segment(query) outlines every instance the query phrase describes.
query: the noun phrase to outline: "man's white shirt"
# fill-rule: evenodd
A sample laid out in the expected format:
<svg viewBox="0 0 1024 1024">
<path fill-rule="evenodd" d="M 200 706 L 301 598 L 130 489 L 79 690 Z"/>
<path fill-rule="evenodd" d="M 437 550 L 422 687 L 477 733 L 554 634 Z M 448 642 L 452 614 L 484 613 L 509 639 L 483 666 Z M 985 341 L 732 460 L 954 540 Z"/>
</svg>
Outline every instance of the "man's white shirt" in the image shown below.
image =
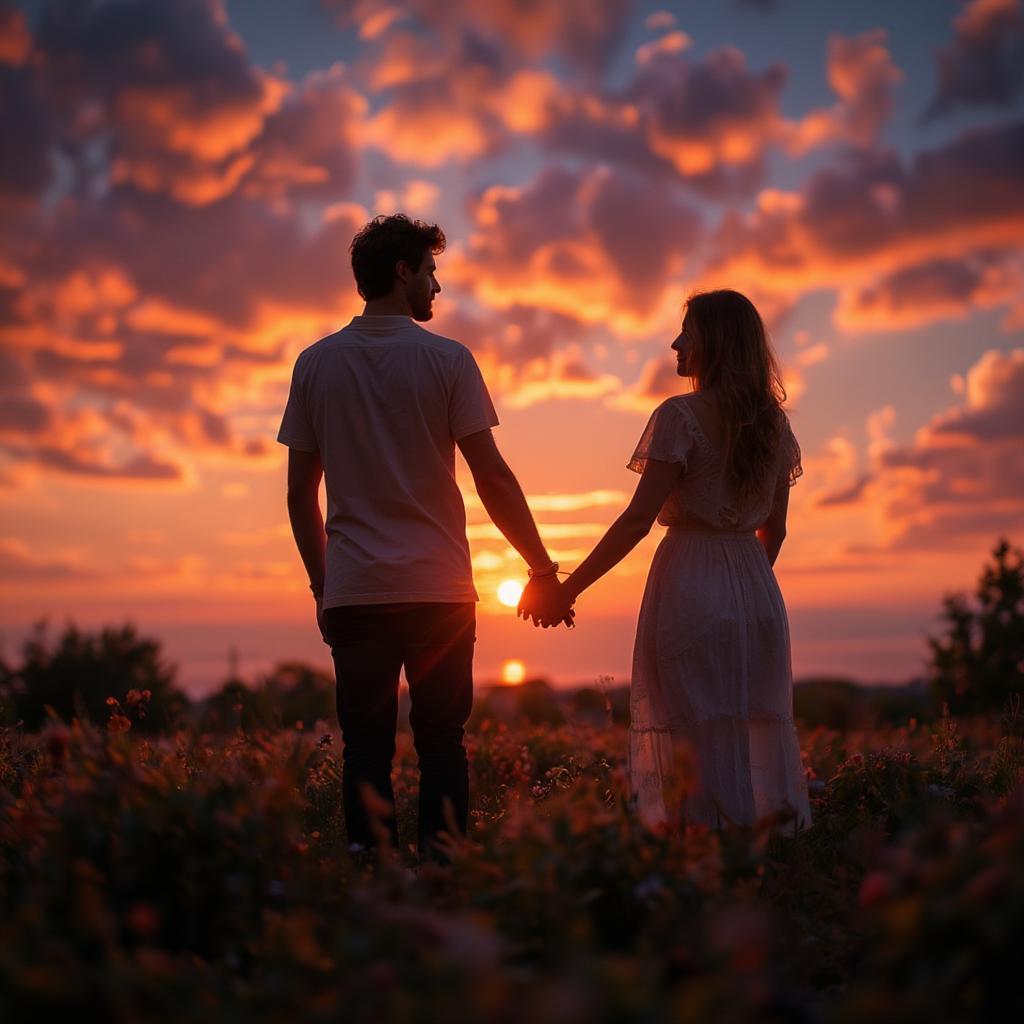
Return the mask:
<svg viewBox="0 0 1024 1024">
<path fill-rule="evenodd" d="M 356 316 L 348 326 L 303 350 L 296 362 L 278 441 L 292 448 L 321 454 L 327 493 L 327 543 L 323 607 L 404 602 L 464 602 L 477 600 L 466 533 L 465 506 L 455 478 L 455 441 L 499 423 L 474 355 L 462 344 L 426 331 L 407 316 Z"/>
</svg>

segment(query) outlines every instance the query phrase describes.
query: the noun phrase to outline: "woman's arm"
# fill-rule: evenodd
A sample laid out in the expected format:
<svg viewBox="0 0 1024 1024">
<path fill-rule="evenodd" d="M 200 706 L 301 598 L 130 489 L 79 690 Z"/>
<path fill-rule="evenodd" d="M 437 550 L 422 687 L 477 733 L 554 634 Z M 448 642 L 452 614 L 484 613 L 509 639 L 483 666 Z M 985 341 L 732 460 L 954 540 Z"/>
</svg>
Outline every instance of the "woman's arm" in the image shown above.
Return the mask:
<svg viewBox="0 0 1024 1024">
<path fill-rule="evenodd" d="M 570 605 L 578 595 L 622 560 L 649 532 L 661 508 L 682 471 L 680 463 L 648 459 L 631 501 L 587 557 L 563 584 L 563 590 Z"/>
<path fill-rule="evenodd" d="M 774 566 L 783 542 L 786 536 L 786 523 L 788 508 L 790 486 L 788 476 L 783 474 L 777 482 L 771 510 L 764 524 L 756 531 L 758 537 L 766 551 L 770 564 Z"/>
</svg>

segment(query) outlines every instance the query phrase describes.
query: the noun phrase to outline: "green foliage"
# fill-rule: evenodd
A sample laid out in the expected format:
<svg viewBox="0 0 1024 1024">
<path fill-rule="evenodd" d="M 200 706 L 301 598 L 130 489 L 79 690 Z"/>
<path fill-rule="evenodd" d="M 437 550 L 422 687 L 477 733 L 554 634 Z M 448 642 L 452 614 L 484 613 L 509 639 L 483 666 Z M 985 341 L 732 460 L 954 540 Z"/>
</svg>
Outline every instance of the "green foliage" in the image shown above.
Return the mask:
<svg viewBox="0 0 1024 1024">
<path fill-rule="evenodd" d="M 16 713 L 28 731 L 37 729 L 48 719 L 48 707 L 67 723 L 77 716 L 99 723 L 107 719 L 110 697 L 135 716 L 137 730 L 154 732 L 174 726 L 190 705 L 187 696 L 174 686 L 174 669 L 163 662 L 158 641 L 140 636 L 132 624 L 105 628 L 95 633 L 85 632 L 70 622 L 56 640 L 50 640 L 46 623 L 39 623 L 23 645 L 21 666 L 9 670 L 6 687 L 12 695 Z"/>
<path fill-rule="evenodd" d="M 963 594 L 947 595 L 943 601 L 944 636 L 930 639 L 932 688 L 937 706 L 948 705 L 953 714 L 969 714 L 1002 709 L 1008 698 L 1024 690 L 1024 553 L 1002 538 L 992 551 L 992 562 L 984 566 L 976 588 L 974 604 Z"/>
</svg>

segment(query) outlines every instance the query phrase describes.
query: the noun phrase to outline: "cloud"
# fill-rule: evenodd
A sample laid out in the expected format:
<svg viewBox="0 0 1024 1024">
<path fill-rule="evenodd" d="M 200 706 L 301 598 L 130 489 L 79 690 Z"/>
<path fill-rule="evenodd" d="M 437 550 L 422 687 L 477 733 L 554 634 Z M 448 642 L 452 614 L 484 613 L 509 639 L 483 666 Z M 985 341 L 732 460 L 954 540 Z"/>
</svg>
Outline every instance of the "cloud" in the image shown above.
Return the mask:
<svg viewBox="0 0 1024 1024">
<path fill-rule="evenodd" d="M 926 296 L 921 304 L 935 312 L 934 290 L 923 283 L 952 262 L 990 259 L 984 255 L 1018 249 L 1024 229 L 1024 121 L 966 132 L 948 143 L 904 162 L 894 154 L 875 150 L 848 152 L 842 159 L 815 172 L 799 192 L 763 191 L 753 212 L 727 214 L 719 228 L 707 274 L 731 281 L 735 287 L 757 289 L 787 297 L 822 287 L 839 291 L 841 316 L 850 327 L 868 319 L 874 329 L 893 302 L 886 302 L 886 279 L 901 274 Z M 912 317 L 905 301 L 891 327 Z"/>
<path fill-rule="evenodd" d="M 1019 0 L 970 0 L 954 21 L 954 38 L 938 55 L 938 84 L 936 92 L 925 113 L 926 120 L 944 114 L 960 106 L 988 106 L 1008 108 L 1024 87 L 1024 11 Z"/>
<path fill-rule="evenodd" d="M 152 0 L 144 6 L 122 0 L 99 4 L 54 0 L 42 11 L 29 65 L 6 73 L 3 121 L 44 134 L 44 139 L 31 139 L 21 165 L 59 148 L 78 181 L 92 190 L 125 184 L 146 192 L 165 193 L 184 203 L 203 206 L 242 190 L 251 195 L 306 197 L 343 194 L 355 177 L 355 130 L 365 111 L 365 101 L 347 83 L 341 65 L 313 72 L 297 85 L 252 63 L 240 37 L 231 29 L 221 0 Z M 26 95 L 46 111 L 26 114 Z"/>
<path fill-rule="evenodd" d="M 41 557 L 36 553 L 21 538 L 3 537 L 0 540 L 0 579 L 11 581 L 92 579 L 98 575 L 95 571 L 84 567 L 79 562 L 68 559 L 56 559 Z"/>
<path fill-rule="evenodd" d="M 588 326 L 573 316 L 536 306 L 515 304 L 504 310 L 476 307 L 470 296 L 461 291 L 461 286 L 454 286 L 443 294 L 443 301 L 431 329 L 442 335 L 457 339 L 472 349 L 492 393 L 509 408 L 521 408 L 552 399 L 592 399 L 615 393 L 622 385 L 617 375 L 596 372 L 585 359 L 582 343 L 591 340 Z M 448 268 L 442 259 L 439 275 L 444 285 Z M 452 272 L 457 276 L 463 271 L 456 269 Z"/>
<path fill-rule="evenodd" d="M 765 177 L 767 155 L 773 148 L 796 156 L 833 141 L 871 147 L 892 108 L 892 87 L 902 78 L 887 49 L 885 30 L 877 29 L 856 37 L 833 36 L 829 43 L 829 80 L 839 99 L 832 107 L 812 110 L 795 121 L 782 115 L 781 101 L 788 74 L 785 65 L 773 64 L 760 71 L 749 68 L 743 52 L 732 46 L 721 47 L 696 60 L 688 56 L 689 38 L 677 30 L 639 48 L 633 77 L 620 89 L 597 93 L 566 89 L 551 97 L 539 129 L 544 144 L 553 151 L 590 156 L 676 182 L 715 197 L 750 193 Z"/>
<path fill-rule="evenodd" d="M 38 201 L 50 184 L 53 174 L 51 115 L 34 91 L 28 70 L 0 64 L 0 214 L 10 213 Z"/>
<path fill-rule="evenodd" d="M 35 41 L 48 95 L 83 150 L 94 139 L 103 139 L 109 149 L 110 176 L 115 183 L 130 183 L 146 191 L 169 191 L 182 201 L 203 204 L 231 192 L 252 164 L 248 147 L 261 132 L 266 118 L 279 108 L 287 90 L 286 82 L 250 64 L 243 42 L 230 28 L 220 0 L 157 0 L 142 7 L 133 3 L 80 4 L 74 0 L 55 0 L 44 9 Z"/>
<path fill-rule="evenodd" d="M 873 474 L 861 474 L 851 484 L 826 492 L 818 497 L 816 503 L 818 507 L 835 507 L 853 504 L 859 500 L 864 492 L 865 488 L 874 478 Z"/>
<path fill-rule="evenodd" d="M 1024 349 L 992 350 L 985 353 L 968 371 L 962 402 L 934 416 L 907 444 L 895 444 L 884 437 L 885 426 L 879 421 L 869 424 L 873 437 L 870 472 L 818 498 L 818 507 L 874 508 L 881 512 L 881 540 L 850 546 L 850 551 L 932 549 L 976 543 L 990 538 L 993 533 L 1018 531 L 1024 522 L 1024 359 Z"/>
<path fill-rule="evenodd" d="M 546 512 L 560 513 L 577 512 L 590 508 L 605 507 L 617 507 L 625 503 L 629 496 L 623 491 L 603 489 L 589 492 L 533 494 L 527 495 L 527 502 L 533 513 Z M 483 505 L 476 493 L 471 492 L 464 495 L 467 512 L 483 512 Z"/>
<path fill-rule="evenodd" d="M 472 205 L 473 229 L 463 254 L 449 260 L 449 271 L 484 304 L 502 309 L 518 304 L 546 309 L 591 324 L 602 324 L 624 333 L 658 321 L 666 301 L 677 308 L 681 296 L 671 294 L 671 282 L 679 277 L 702 232 L 699 216 L 689 207 L 649 188 L 643 180 L 614 169 L 573 170 L 552 165 L 523 187 L 493 186 L 481 194 Z"/>
<path fill-rule="evenodd" d="M 615 407 L 648 415 L 663 399 L 690 392 L 690 382 L 688 378 L 681 378 L 677 372 L 677 362 L 673 355 L 667 354 L 647 360 L 642 368 L 640 376 L 634 385 L 617 396 L 613 403 Z"/>
<path fill-rule="evenodd" d="M 827 73 L 830 86 L 837 95 L 838 102 L 826 110 L 810 112 L 790 130 L 790 148 L 796 154 L 833 140 L 871 147 L 876 142 L 881 129 L 890 116 L 893 104 L 893 89 L 904 77 L 893 61 L 887 47 L 887 32 L 883 29 L 877 28 L 855 37 L 830 36 L 828 44 Z"/>
<path fill-rule="evenodd" d="M 933 435 L 975 440 L 981 443 L 1018 439 L 1024 441 L 1024 350 L 1017 349 L 1006 353 L 996 350 L 988 350 L 968 372 L 966 378 L 966 404 L 939 417 L 930 425 Z"/>
<path fill-rule="evenodd" d="M 262 408 L 277 416 L 286 352 L 314 340 L 358 304 L 349 272 L 348 244 L 368 213 L 345 199 L 355 180 L 359 131 L 366 107 L 339 64 L 294 82 L 255 65 L 218 0 L 82 3 L 54 0 L 41 10 L 33 39 L 23 18 L 0 7 L 5 36 L 0 69 L 0 360 L 8 372 L 1 388 L 0 447 L 5 485 L 25 480 L 40 470 L 110 481 L 188 484 L 194 459 L 267 460 L 271 428 L 257 416 Z"/>
<path fill-rule="evenodd" d="M 413 21 L 418 28 L 441 40 L 468 33 L 491 45 L 505 48 L 518 59 L 532 63 L 553 55 L 567 61 L 569 65 L 593 74 L 602 70 L 619 45 L 634 5 L 633 0 L 605 0 L 601 4 L 588 0 L 563 0 L 559 3 L 539 3 L 534 0 L 490 0 L 485 4 L 472 0 L 403 0 L 385 5 L 367 0 L 321 0 L 324 6 L 337 12 L 341 24 L 357 24 L 363 39 L 374 39 L 387 35 L 392 26 Z"/>
<path fill-rule="evenodd" d="M 360 64 L 360 74 L 384 101 L 361 130 L 364 143 L 384 151 L 393 161 L 435 168 L 449 161 L 465 162 L 497 153 L 506 146 L 512 134 L 529 134 L 546 122 L 548 108 L 561 87 L 552 73 L 543 69 L 518 67 L 501 47 L 466 31 L 452 35 L 440 43 L 427 36 L 405 31 L 392 34 L 382 44 L 379 51 L 366 56 Z"/>
<path fill-rule="evenodd" d="M 1006 325 L 1011 326 L 1024 308 L 1021 297 L 1024 292 L 1024 273 L 1019 260 L 1009 253 L 984 251 L 956 259 L 942 259 L 911 265 L 882 276 L 858 288 L 845 289 L 841 294 L 834 318 L 837 325 L 850 332 L 877 331 L 912 328 L 943 319 L 964 319 L 980 309 L 1011 305 L 1011 316 Z"/>
<path fill-rule="evenodd" d="M 578 351 L 559 351 L 544 365 L 530 367 L 519 376 L 514 390 L 507 391 L 504 395 L 505 404 L 512 408 L 525 408 L 540 402 L 563 399 L 593 400 L 620 391 L 622 384 L 617 376 L 606 373 L 600 374 L 591 369 Z"/>
</svg>

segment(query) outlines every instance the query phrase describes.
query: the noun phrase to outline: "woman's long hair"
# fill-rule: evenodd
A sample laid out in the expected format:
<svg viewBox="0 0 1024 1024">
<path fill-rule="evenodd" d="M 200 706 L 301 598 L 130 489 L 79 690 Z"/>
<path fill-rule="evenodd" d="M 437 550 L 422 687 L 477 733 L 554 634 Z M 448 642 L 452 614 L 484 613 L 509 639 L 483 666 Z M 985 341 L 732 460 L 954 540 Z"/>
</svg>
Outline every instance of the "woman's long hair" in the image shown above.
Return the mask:
<svg viewBox="0 0 1024 1024">
<path fill-rule="evenodd" d="M 766 487 L 776 466 L 785 422 L 782 407 L 786 397 L 779 366 L 760 315 L 749 299 L 735 291 L 723 289 L 690 295 L 686 303 L 683 324 L 690 343 L 686 369 L 696 389 L 713 391 L 726 429 L 725 455 L 727 476 L 734 488 L 738 500 L 758 494 Z"/>
</svg>

